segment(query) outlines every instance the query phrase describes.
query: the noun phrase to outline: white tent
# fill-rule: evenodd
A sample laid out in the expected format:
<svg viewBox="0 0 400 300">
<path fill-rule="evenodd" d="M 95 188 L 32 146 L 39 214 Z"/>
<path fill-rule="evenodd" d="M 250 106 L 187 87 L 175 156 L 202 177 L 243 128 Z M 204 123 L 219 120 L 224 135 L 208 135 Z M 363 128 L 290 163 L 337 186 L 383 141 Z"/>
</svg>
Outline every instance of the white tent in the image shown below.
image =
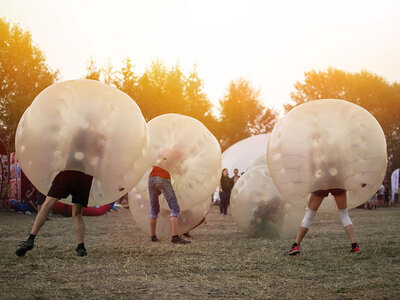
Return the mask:
<svg viewBox="0 0 400 300">
<path fill-rule="evenodd" d="M 394 200 L 394 195 L 397 190 L 399 186 L 399 177 L 400 169 L 397 169 L 392 173 L 391 177 L 391 181 L 392 199 L 392 203 Z"/>
<path fill-rule="evenodd" d="M 222 157 L 222 168 L 227 168 L 229 172 L 229 176 L 233 176 L 233 171 L 236 167 L 239 171 L 239 174 L 246 171 L 260 156 L 266 156 L 267 147 L 268 141 L 270 134 L 261 134 L 250 137 L 240 141 L 231 146 L 223 152 Z"/>
</svg>

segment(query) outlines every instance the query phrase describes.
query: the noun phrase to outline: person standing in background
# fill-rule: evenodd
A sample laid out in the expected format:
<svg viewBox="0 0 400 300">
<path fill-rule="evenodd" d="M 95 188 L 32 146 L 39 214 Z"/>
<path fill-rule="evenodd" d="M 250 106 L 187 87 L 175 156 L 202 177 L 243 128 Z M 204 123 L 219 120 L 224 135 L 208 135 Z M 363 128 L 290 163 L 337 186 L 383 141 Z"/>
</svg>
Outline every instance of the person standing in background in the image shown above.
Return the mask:
<svg viewBox="0 0 400 300">
<path fill-rule="evenodd" d="M 233 185 L 237 182 L 240 177 L 238 174 L 239 174 L 239 171 L 236 167 L 234 170 L 234 176 L 231 178 L 233 182 Z"/>
<path fill-rule="evenodd" d="M 389 207 L 390 188 L 388 183 L 386 182 L 384 185 L 384 205 L 385 207 Z"/>
<path fill-rule="evenodd" d="M 230 195 L 233 185 L 233 181 L 228 175 L 228 169 L 224 168 L 222 171 L 222 173 L 219 185 L 220 206 L 220 213 L 226 215 L 227 215 L 227 208 L 229 203 Z"/>
<path fill-rule="evenodd" d="M 384 193 L 385 189 L 384 185 L 382 184 L 381 183 L 379 190 L 378 189 L 377 202 L 377 207 L 382 206 L 383 206 Z"/>
</svg>

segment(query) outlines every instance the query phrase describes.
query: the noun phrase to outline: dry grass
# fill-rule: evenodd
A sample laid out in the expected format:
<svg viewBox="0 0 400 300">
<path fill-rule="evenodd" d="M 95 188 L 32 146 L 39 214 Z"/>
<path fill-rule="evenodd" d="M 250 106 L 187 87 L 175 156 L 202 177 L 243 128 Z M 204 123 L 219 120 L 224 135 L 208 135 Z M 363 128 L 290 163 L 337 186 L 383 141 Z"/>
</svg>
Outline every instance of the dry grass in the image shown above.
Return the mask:
<svg viewBox="0 0 400 300">
<path fill-rule="evenodd" d="M 264 298 L 279 299 L 290 298 L 335 299 L 352 298 L 375 299 L 400 297 L 400 281 L 399 236 L 400 209 L 352 210 L 350 214 L 355 225 L 360 246 L 363 251 L 361 255 L 348 254 L 349 246 L 336 214 L 318 214 L 311 231 L 304 241 L 301 256 L 289 257 L 287 253 L 292 240 L 273 240 L 249 238 L 238 230 L 230 216 L 220 216 L 215 206 L 208 216 L 208 223 L 193 231 L 192 245 L 173 245 L 168 241 L 156 244 L 149 242 L 149 238 L 138 229 L 131 219 L 129 211 L 124 210 L 99 217 L 86 217 L 87 233 L 86 241 L 89 257 L 76 257 L 74 250 L 75 246 L 71 218 L 55 217 L 47 223 L 36 240 L 35 248 L 23 258 L 18 258 L 14 253 L 19 241 L 25 239 L 33 221 L 33 216 L 20 215 L 0 210 L 0 272 L 1 276 L 0 299 L 52 299 L 63 298 L 86 299 L 142 299 L 163 298 L 169 299 L 214 298 Z"/>
</svg>

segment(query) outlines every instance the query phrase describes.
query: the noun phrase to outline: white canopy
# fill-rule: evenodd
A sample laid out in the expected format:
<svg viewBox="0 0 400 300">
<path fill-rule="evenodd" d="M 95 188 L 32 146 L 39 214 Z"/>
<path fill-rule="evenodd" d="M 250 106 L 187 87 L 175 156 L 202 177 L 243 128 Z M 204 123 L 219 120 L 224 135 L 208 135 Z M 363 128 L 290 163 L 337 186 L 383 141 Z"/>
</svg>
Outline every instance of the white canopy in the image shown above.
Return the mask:
<svg viewBox="0 0 400 300">
<path fill-rule="evenodd" d="M 269 133 L 265 134 L 261 134 L 249 137 L 238 142 L 231 146 L 223 152 L 222 157 L 222 168 L 227 168 L 229 172 L 229 176 L 233 176 L 233 171 L 236 167 L 239 171 L 239 174 L 246 171 L 254 162 L 262 156 L 266 157 L 267 145 L 270 134 Z"/>
<path fill-rule="evenodd" d="M 391 181 L 392 199 L 392 203 L 394 200 L 394 195 L 397 190 L 399 186 L 400 169 L 396 169 L 392 174 L 391 177 Z"/>
</svg>

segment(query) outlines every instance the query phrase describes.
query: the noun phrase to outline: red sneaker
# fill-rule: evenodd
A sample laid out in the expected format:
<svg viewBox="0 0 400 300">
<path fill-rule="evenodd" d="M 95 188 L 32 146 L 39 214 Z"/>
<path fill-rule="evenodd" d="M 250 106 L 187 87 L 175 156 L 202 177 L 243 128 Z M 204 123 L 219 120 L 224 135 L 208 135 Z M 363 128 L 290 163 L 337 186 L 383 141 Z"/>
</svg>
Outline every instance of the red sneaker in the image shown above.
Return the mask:
<svg viewBox="0 0 400 300">
<path fill-rule="evenodd" d="M 300 246 L 296 243 L 295 242 L 292 246 L 292 248 L 290 252 L 289 251 L 289 255 L 295 255 L 300 253 Z"/>
<path fill-rule="evenodd" d="M 360 249 L 358 245 L 358 244 L 357 244 L 353 246 L 352 244 L 352 250 L 351 248 L 350 252 L 355 253 L 360 253 L 361 250 Z"/>
</svg>

